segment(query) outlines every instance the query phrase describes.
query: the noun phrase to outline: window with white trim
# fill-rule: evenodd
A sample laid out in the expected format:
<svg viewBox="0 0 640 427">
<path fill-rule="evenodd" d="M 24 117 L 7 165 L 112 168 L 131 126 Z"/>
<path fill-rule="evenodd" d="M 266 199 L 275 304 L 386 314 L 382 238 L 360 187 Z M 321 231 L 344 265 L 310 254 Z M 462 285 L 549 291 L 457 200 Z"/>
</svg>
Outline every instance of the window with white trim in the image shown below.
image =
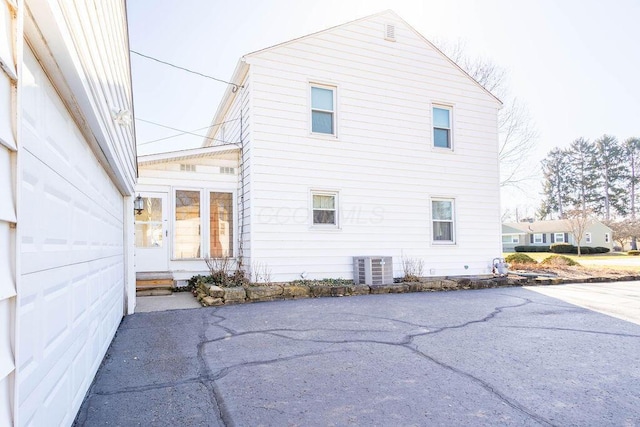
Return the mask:
<svg viewBox="0 0 640 427">
<path fill-rule="evenodd" d="M 336 228 L 338 225 L 338 192 L 312 191 L 311 195 L 312 201 L 312 225 L 314 226 Z"/>
<path fill-rule="evenodd" d="M 437 148 L 445 148 L 452 149 L 452 108 L 444 106 L 434 106 L 432 109 L 433 131 L 433 146 Z"/>
<path fill-rule="evenodd" d="M 519 243 L 519 236 L 515 235 L 516 236 L 512 236 L 512 240 L 511 243 Z"/>
<path fill-rule="evenodd" d="M 336 91 L 335 87 L 320 85 L 311 85 L 311 129 L 312 133 L 332 135 L 336 135 L 336 112 L 335 107 Z"/>
<path fill-rule="evenodd" d="M 564 239 L 564 233 L 554 233 L 554 239 L 555 243 L 566 243 Z"/>
<path fill-rule="evenodd" d="M 590 232 L 586 232 L 588 233 L 585 233 L 585 242 L 589 244 L 592 243 L 592 236 Z"/>
<path fill-rule="evenodd" d="M 432 199 L 431 203 L 432 223 L 432 241 L 435 243 L 455 243 L 454 204 L 454 199 Z"/>
<path fill-rule="evenodd" d="M 539 233 L 535 233 L 534 236 L 534 243 L 543 243 L 543 235 Z"/>
</svg>

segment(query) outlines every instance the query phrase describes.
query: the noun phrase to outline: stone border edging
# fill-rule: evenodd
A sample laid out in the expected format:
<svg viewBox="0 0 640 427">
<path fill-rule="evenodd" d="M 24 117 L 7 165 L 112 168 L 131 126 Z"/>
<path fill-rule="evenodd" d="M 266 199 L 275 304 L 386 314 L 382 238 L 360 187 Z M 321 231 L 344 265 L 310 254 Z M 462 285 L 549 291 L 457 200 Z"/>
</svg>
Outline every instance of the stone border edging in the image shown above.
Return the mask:
<svg viewBox="0 0 640 427">
<path fill-rule="evenodd" d="M 408 282 L 380 285 L 357 285 L 353 284 L 341 285 L 319 282 L 312 282 L 308 284 L 297 284 L 281 283 L 266 285 L 260 285 L 254 284 L 246 286 L 230 287 L 223 288 L 215 285 L 199 282 L 196 288 L 195 295 L 200 303 L 204 306 L 215 306 L 290 299 L 349 296 L 375 294 L 426 292 L 494 288 L 502 287 L 569 284 L 574 283 L 596 283 L 640 280 L 640 275 L 627 275 L 629 276 L 613 277 L 602 276 L 583 279 L 574 279 L 539 277 L 535 278 L 517 277 L 496 277 L 474 278 L 465 277 L 434 279 L 424 279 L 417 282 Z"/>
</svg>

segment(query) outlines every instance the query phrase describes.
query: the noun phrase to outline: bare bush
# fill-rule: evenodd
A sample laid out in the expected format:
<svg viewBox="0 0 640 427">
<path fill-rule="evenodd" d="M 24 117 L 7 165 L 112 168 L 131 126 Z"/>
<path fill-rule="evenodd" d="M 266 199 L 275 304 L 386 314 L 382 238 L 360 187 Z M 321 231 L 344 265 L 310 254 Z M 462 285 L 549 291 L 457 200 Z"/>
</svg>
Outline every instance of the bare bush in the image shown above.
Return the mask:
<svg viewBox="0 0 640 427">
<path fill-rule="evenodd" d="M 410 258 L 403 255 L 402 258 L 402 266 L 404 275 L 402 279 L 406 282 L 417 281 L 423 276 L 424 266 L 424 262 L 422 259 L 414 258 Z"/>
<path fill-rule="evenodd" d="M 272 272 L 271 268 L 266 263 L 258 261 L 252 263 L 252 281 L 255 283 L 261 283 L 269 285 L 272 284 L 272 277 L 271 279 Z"/>
</svg>

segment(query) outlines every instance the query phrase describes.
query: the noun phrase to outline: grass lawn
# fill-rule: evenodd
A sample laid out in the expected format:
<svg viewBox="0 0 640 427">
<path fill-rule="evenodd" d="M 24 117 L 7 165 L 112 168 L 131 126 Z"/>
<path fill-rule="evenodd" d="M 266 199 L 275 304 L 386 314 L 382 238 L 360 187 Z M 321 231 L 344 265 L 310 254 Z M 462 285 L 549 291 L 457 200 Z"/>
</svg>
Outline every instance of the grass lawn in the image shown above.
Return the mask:
<svg viewBox="0 0 640 427">
<path fill-rule="evenodd" d="M 631 256 L 624 253 L 615 252 L 617 253 L 583 255 L 579 257 L 577 255 L 569 254 L 560 254 L 566 256 L 567 256 L 584 266 L 594 266 L 607 268 L 626 267 L 635 267 L 640 268 L 640 256 Z M 547 252 L 528 252 L 527 255 L 539 262 L 554 254 Z M 509 253 L 503 253 L 504 258 L 511 254 Z"/>
</svg>

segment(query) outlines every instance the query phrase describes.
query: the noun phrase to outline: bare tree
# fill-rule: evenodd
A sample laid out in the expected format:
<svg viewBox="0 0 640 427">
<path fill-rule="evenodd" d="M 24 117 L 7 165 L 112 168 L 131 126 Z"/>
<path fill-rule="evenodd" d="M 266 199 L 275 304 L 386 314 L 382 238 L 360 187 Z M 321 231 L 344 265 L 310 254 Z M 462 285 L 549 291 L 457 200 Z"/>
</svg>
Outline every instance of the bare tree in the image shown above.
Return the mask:
<svg viewBox="0 0 640 427">
<path fill-rule="evenodd" d="M 485 58 L 468 56 L 464 43 L 459 41 L 455 43 L 437 41 L 439 48 L 450 58 L 486 89 L 503 101 L 503 107 L 498 114 L 500 176 L 500 185 L 520 188 L 526 182 L 534 178 L 537 173 L 537 162 L 531 162 L 531 157 L 536 147 L 538 134 L 526 108 L 518 99 L 509 95 L 506 69 Z"/>
<path fill-rule="evenodd" d="M 574 238 L 577 248 L 578 256 L 581 256 L 581 250 L 580 241 L 584 238 L 586 231 L 587 227 L 591 221 L 591 212 L 587 210 L 583 209 L 573 209 L 565 212 L 565 216 L 569 226 L 569 229 Z"/>
</svg>

